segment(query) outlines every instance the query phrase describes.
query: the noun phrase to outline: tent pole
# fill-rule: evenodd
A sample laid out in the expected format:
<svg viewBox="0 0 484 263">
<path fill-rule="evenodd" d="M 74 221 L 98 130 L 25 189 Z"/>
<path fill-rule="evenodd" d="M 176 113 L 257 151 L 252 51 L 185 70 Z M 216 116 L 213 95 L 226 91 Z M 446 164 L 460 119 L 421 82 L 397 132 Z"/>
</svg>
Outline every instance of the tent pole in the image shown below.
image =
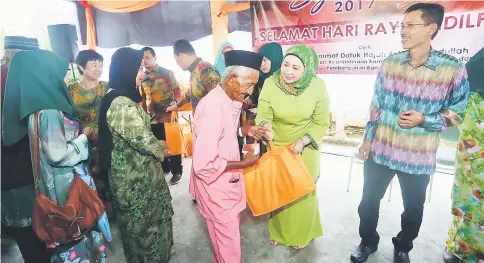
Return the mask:
<svg viewBox="0 0 484 263">
<path fill-rule="evenodd" d="M 222 9 L 226 2 L 225 0 L 210 0 L 211 12 L 212 26 L 213 42 L 213 46 L 214 56 L 217 56 L 217 52 L 220 45 L 228 40 L 228 15 L 220 15 Z"/>
</svg>

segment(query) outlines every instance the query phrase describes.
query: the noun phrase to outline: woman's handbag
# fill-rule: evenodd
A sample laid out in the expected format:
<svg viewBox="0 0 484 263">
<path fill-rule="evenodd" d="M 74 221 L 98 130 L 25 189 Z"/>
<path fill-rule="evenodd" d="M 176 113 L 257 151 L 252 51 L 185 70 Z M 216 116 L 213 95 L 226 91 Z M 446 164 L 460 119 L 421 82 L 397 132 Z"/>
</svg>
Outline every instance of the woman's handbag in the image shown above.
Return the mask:
<svg viewBox="0 0 484 263">
<path fill-rule="evenodd" d="M 288 146 L 275 146 L 273 142 L 269 142 L 269 151 L 263 155 L 256 165 L 249 168 L 244 169 L 244 180 L 247 196 L 247 201 L 254 215 L 259 216 L 273 211 L 298 199 L 315 190 L 315 185 L 312 179 L 301 155 L 293 153 Z"/>
<path fill-rule="evenodd" d="M 40 167 L 40 143 L 38 133 L 38 120 L 39 112 L 35 113 L 34 128 L 33 150 L 34 158 L 34 177 L 36 185 L 36 197 L 33 209 L 33 228 L 40 240 L 47 243 L 52 243 L 54 242 L 62 244 L 71 242 L 79 238 L 90 230 L 98 221 L 104 211 L 103 203 L 95 192 L 77 174 L 73 169 L 74 175 L 74 179 L 70 186 L 68 199 L 65 205 L 61 207 L 46 195 L 40 192 L 38 184 L 41 176 Z"/>
</svg>

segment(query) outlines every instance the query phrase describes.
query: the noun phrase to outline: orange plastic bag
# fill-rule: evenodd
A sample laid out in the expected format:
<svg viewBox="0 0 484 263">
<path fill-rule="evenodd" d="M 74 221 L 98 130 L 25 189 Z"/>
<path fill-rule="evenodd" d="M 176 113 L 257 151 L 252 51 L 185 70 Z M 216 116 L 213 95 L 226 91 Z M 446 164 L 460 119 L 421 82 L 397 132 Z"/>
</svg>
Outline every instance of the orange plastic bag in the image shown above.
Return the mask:
<svg viewBox="0 0 484 263">
<path fill-rule="evenodd" d="M 257 164 L 249 168 L 244 169 L 244 180 L 247 196 L 247 201 L 252 212 L 256 216 L 262 215 L 273 211 L 298 199 L 315 190 L 315 185 L 312 179 L 301 155 L 293 153 L 288 146 L 275 146 L 271 141 L 269 144 L 270 150 L 262 156 Z"/>
<path fill-rule="evenodd" d="M 166 137 L 166 141 L 170 149 L 171 156 L 172 155 L 179 155 L 183 153 L 183 136 L 181 128 L 178 122 L 178 119 L 177 112 L 172 112 L 171 118 L 171 122 L 169 123 L 164 123 Z"/>
</svg>

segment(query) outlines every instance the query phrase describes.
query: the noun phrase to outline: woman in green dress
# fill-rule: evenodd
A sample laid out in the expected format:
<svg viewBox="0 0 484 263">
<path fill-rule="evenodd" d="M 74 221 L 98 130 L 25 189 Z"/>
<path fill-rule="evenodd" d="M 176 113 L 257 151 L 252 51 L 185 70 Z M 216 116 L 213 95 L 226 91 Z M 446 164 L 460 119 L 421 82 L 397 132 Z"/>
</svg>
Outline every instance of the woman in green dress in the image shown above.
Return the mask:
<svg viewBox="0 0 484 263">
<path fill-rule="evenodd" d="M 464 120 L 460 126 L 460 137 L 457 152 L 455 172 L 455 179 L 452 194 L 452 210 L 453 218 L 449 232 L 444 260 L 447 263 L 461 262 L 474 263 L 484 261 L 484 200 L 483 196 L 484 184 L 484 81 L 483 73 L 484 71 L 484 48 L 466 63 L 470 88 L 470 95 Z"/>
<path fill-rule="evenodd" d="M 301 154 L 315 183 L 320 174 L 320 147 L 323 136 L 329 128 L 330 115 L 329 110 L 329 100 L 323 80 L 316 76 L 319 60 L 315 51 L 310 47 L 303 45 L 297 45 L 290 48 L 285 55 L 282 67 L 266 80 L 259 97 L 258 103 L 256 124 L 268 126 L 274 131 L 274 145 L 292 145 L 295 152 Z M 274 246 L 280 244 L 298 249 L 305 248 L 311 240 L 323 234 L 320 217 L 316 190 L 271 214 L 269 225 L 270 243 Z"/>
<path fill-rule="evenodd" d="M 161 164 L 164 159 L 167 148 L 166 142 L 158 140 L 153 134 L 151 130 L 150 118 L 140 106 L 141 96 L 136 87 L 142 83 L 137 83 L 143 73 L 141 65 L 143 52 L 130 48 L 120 48 L 113 54 L 111 63 L 109 76 L 110 90 L 103 99 L 100 111 L 99 125 L 100 164 L 102 169 L 109 171 L 109 180 L 116 204 L 116 213 L 127 263 L 167 263 L 170 257 L 173 244 L 172 218 L 173 214 L 170 191 L 164 177 Z"/>
</svg>

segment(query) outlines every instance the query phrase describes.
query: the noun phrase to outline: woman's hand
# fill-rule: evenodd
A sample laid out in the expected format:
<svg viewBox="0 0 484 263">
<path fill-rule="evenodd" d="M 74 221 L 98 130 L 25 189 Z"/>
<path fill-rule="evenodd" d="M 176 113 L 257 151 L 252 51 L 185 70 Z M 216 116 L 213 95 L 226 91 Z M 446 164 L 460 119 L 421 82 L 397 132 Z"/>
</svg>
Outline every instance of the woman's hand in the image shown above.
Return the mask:
<svg viewBox="0 0 484 263">
<path fill-rule="evenodd" d="M 291 146 L 291 150 L 295 153 L 297 154 L 301 154 L 306 146 L 311 143 L 310 137 L 309 139 L 308 136 L 304 136 L 298 140 Z"/>
<path fill-rule="evenodd" d="M 82 130 L 82 134 L 86 135 L 86 136 L 90 142 L 94 141 L 95 139 L 95 133 L 93 129 L 89 127 L 87 127 Z"/>
<path fill-rule="evenodd" d="M 265 129 L 265 134 L 264 138 L 268 141 L 273 141 L 274 139 L 274 131 L 272 130 L 272 126 L 269 124 L 267 123 L 261 126 Z"/>
<path fill-rule="evenodd" d="M 82 134 L 86 135 L 88 138 L 90 137 L 93 132 L 91 128 L 89 127 L 87 127 L 82 130 Z"/>
<path fill-rule="evenodd" d="M 160 143 L 164 149 L 164 156 L 166 157 L 171 156 L 171 152 L 169 146 L 166 141 L 160 140 Z"/>
<path fill-rule="evenodd" d="M 297 154 L 301 154 L 303 151 L 305 146 L 303 141 L 300 139 L 296 141 L 290 148 L 293 152 Z"/>
</svg>

